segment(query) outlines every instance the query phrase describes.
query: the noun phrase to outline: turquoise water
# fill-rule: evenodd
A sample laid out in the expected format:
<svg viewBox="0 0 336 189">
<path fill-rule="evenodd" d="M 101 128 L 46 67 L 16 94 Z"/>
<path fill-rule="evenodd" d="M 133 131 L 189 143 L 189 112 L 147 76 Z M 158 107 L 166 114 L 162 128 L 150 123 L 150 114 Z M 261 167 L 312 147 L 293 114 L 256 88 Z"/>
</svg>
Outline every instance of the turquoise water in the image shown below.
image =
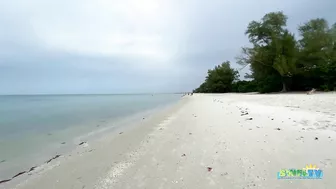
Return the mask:
<svg viewBox="0 0 336 189">
<path fill-rule="evenodd" d="M 76 145 L 80 140 L 77 138 L 105 127 L 111 127 L 114 120 L 119 120 L 125 117 L 156 108 L 175 102 L 180 99 L 180 95 L 168 94 L 161 94 L 159 95 L 46 95 L 16 96 L 0 96 L 0 180 L 5 179 L 18 172 L 45 161 L 47 157 L 60 152 L 61 146 Z"/>
</svg>

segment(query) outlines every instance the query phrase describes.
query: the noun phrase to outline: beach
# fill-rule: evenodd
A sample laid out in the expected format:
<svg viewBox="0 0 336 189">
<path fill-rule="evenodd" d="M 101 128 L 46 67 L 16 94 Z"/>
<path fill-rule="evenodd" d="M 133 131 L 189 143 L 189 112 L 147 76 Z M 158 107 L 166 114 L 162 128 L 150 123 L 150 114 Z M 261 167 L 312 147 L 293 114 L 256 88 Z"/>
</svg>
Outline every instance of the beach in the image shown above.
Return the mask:
<svg viewBox="0 0 336 189">
<path fill-rule="evenodd" d="M 83 141 L 73 151 L 63 154 L 57 154 L 44 164 L 28 170 L 8 182 L 0 184 L 0 188 L 33 189 L 57 188 L 68 189 L 82 189 L 86 188 L 103 189 L 111 188 L 118 189 L 125 189 L 144 188 L 148 189 L 171 188 L 217 188 L 243 189 L 256 188 L 266 189 L 275 188 L 336 188 L 336 150 L 336 97 L 336 93 L 294 94 L 195 94 L 191 96 L 185 96 L 176 103 L 145 116 L 135 120 L 126 127 L 119 127 L 112 132 L 109 132 L 94 140 Z M 315 180 L 299 179 L 295 180 L 283 179 L 278 179 L 278 173 L 282 169 L 302 169 L 311 164 L 323 171 L 323 178 Z"/>
<path fill-rule="evenodd" d="M 181 95 L 175 94 L 135 94 L 121 95 L 113 94 L 111 95 L 16 95 L 0 96 L 0 181 L 8 179 L 20 172 L 42 164 L 50 158 L 60 154 L 64 154 L 71 151 L 78 146 L 79 143 L 100 137 L 120 127 L 126 127 L 135 120 L 146 116 L 166 106 L 176 102 L 181 98 Z"/>
</svg>

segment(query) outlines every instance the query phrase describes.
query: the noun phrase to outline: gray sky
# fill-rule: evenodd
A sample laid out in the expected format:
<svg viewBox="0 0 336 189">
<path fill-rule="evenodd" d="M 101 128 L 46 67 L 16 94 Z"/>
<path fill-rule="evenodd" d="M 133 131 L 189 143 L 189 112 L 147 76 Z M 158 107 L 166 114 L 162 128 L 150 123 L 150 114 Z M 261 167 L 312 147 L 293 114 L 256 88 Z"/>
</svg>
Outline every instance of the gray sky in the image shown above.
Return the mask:
<svg viewBox="0 0 336 189">
<path fill-rule="evenodd" d="M 238 55 L 242 46 L 248 45 L 248 41 L 244 33 L 249 21 L 258 20 L 266 13 L 281 10 L 289 16 L 288 25 L 293 33 L 299 24 L 303 23 L 312 18 L 321 17 L 325 18 L 331 23 L 336 22 L 335 0 L 201 0 L 24 0 L 0 0 L 0 94 L 68 93 L 132 93 L 155 92 L 172 92 L 189 91 L 195 88 L 204 80 L 207 70 L 226 60 L 232 61 L 232 67 L 237 67 L 234 57 Z"/>
</svg>

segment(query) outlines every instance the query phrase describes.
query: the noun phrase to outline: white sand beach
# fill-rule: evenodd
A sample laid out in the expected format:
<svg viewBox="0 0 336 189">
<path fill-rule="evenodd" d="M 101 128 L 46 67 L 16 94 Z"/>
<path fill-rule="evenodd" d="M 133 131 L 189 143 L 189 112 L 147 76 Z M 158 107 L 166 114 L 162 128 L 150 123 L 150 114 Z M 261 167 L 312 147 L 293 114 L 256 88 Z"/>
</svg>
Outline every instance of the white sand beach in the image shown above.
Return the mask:
<svg viewBox="0 0 336 189">
<path fill-rule="evenodd" d="M 138 121 L 132 126 L 105 135 L 98 140 L 90 141 L 81 145 L 74 151 L 69 154 L 64 154 L 37 168 L 28 173 L 23 174 L 6 183 L 0 184 L 0 188 L 33 189 L 133 189 L 137 188 L 150 189 L 167 189 L 171 188 L 206 189 L 243 189 L 254 188 L 258 189 L 289 188 L 315 188 L 332 189 L 336 187 L 336 93 L 319 93 L 311 95 L 301 94 L 198 94 L 183 97 L 177 104 Z M 323 180 L 277 180 L 277 173 L 282 169 L 303 169 L 307 164 L 315 164 L 324 172 Z"/>
</svg>

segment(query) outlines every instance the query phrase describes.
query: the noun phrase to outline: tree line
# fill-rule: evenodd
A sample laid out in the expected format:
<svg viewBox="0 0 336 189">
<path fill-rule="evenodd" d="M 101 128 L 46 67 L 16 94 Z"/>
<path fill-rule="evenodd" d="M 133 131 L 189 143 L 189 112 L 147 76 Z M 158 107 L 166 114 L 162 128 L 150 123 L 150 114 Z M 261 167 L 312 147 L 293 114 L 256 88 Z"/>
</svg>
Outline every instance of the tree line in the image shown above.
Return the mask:
<svg viewBox="0 0 336 189">
<path fill-rule="evenodd" d="M 267 14 L 259 21 L 254 21 L 250 22 L 245 33 L 248 37 L 250 43 L 250 47 L 243 47 L 241 54 L 236 57 L 237 63 L 242 66 L 249 66 L 251 73 L 245 75 L 246 80 L 239 80 L 239 75 L 238 71 L 230 67 L 230 62 L 227 61 L 209 70 L 205 80 L 194 92 L 207 93 L 242 92 L 249 92 L 256 91 L 262 93 L 284 91 L 305 91 L 314 88 L 325 91 L 336 90 L 336 23 L 330 25 L 325 19 L 321 18 L 312 19 L 298 27 L 299 36 L 297 37 L 286 28 L 287 21 L 288 17 L 282 12 L 272 12 Z"/>
</svg>

